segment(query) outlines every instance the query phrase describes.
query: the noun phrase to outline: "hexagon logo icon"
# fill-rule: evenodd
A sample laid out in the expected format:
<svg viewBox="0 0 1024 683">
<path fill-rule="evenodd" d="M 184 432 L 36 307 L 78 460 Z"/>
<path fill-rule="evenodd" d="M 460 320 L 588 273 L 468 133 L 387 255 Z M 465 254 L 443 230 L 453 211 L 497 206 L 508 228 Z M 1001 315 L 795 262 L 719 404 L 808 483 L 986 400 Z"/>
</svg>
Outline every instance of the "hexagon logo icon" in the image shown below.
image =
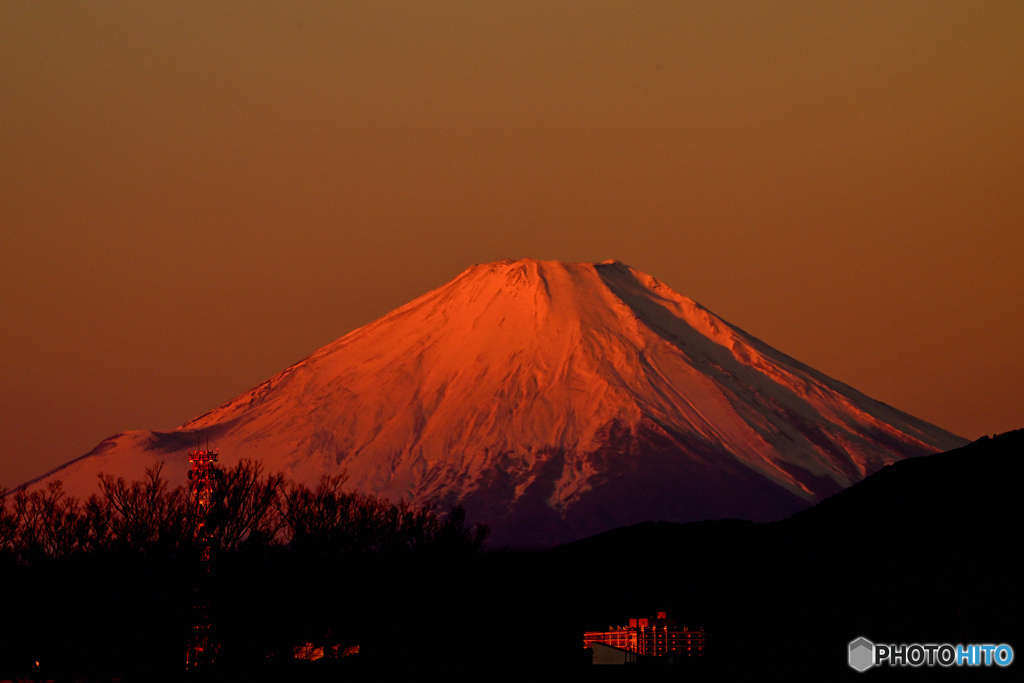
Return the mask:
<svg viewBox="0 0 1024 683">
<path fill-rule="evenodd" d="M 849 666 L 857 671 L 862 672 L 874 665 L 874 644 L 865 638 L 860 637 L 849 643 L 848 658 Z"/>
</svg>

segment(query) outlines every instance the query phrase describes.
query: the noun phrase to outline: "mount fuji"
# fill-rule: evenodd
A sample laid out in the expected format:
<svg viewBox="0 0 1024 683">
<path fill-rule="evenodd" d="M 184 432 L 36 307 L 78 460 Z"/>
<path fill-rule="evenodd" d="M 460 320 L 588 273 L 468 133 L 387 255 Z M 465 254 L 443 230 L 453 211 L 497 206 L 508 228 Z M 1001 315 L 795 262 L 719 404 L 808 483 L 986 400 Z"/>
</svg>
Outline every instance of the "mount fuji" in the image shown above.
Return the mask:
<svg viewBox="0 0 1024 683">
<path fill-rule="evenodd" d="M 860 480 L 895 460 L 957 448 L 967 441 L 877 401 L 773 349 L 650 276 L 615 261 L 593 264 L 525 259 L 472 266 L 449 283 L 348 334 L 245 393 L 171 431 L 131 431 L 108 438 L 88 454 L 36 480 L 62 479 L 66 490 L 80 496 L 95 492 L 99 472 L 137 478 L 159 460 L 172 483 L 185 482 L 188 449 L 207 437 L 218 448 L 225 466 L 250 457 L 298 482 L 314 485 L 322 475 L 347 472 L 349 487 L 366 493 L 427 504 L 463 504 L 470 520 L 490 524 L 493 544 L 548 546 L 641 521 L 660 520 L 680 522 L 729 517 L 766 521 L 782 518 Z"/>
</svg>

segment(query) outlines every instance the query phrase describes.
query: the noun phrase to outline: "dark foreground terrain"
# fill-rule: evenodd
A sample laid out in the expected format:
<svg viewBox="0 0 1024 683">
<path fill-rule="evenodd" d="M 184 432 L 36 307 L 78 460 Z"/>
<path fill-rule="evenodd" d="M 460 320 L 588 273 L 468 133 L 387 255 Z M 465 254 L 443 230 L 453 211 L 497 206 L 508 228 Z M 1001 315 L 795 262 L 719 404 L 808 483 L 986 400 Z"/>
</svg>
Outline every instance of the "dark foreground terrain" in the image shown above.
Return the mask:
<svg viewBox="0 0 1024 683">
<path fill-rule="evenodd" d="M 282 483 L 228 472 L 227 484 L 249 481 L 250 496 L 225 496 L 219 518 L 211 517 L 211 554 L 205 571 L 182 492 L 178 500 L 164 488 L 162 508 L 154 489 L 105 488 L 111 508 L 78 506 L 74 516 L 59 504 L 22 507 L 58 529 L 66 521 L 64 544 L 39 530 L 26 541 L 10 494 L 0 524 L 3 617 L 0 632 L 0 678 L 76 680 L 325 680 L 389 678 L 438 672 L 454 680 L 517 678 L 533 674 L 570 678 L 737 680 L 777 673 L 789 679 L 960 678 L 968 674 L 1006 680 L 1023 662 L 1004 669 L 873 669 L 860 675 L 846 665 L 846 644 L 861 635 L 877 643 L 1006 643 L 1021 648 L 1022 563 L 1016 550 L 1022 536 L 1024 429 L 938 455 L 898 462 L 805 512 L 773 524 L 721 521 L 681 525 L 652 523 L 623 528 L 539 554 L 483 549 L 481 536 L 455 513 L 440 516 L 329 492 L 307 492 L 305 501 Z M 706 628 L 707 654 L 698 664 L 669 669 L 588 667 L 581 633 L 666 610 L 685 624 Z M 219 653 L 205 673 L 184 674 L 185 652 L 196 602 L 207 602 Z M 358 644 L 359 654 L 310 662 L 294 660 L 295 647 L 307 643 L 339 652 Z"/>
</svg>

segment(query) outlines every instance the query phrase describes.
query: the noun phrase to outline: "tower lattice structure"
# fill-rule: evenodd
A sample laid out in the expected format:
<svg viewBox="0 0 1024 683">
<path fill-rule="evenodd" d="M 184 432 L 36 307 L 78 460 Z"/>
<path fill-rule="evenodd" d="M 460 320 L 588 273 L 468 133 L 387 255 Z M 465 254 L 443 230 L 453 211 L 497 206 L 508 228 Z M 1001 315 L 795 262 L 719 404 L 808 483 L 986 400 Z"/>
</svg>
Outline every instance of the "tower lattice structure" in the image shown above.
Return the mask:
<svg viewBox="0 0 1024 683">
<path fill-rule="evenodd" d="M 192 625 L 188 648 L 186 665 L 188 669 L 193 669 L 213 662 L 217 647 L 212 637 L 212 626 L 209 614 L 210 535 L 208 525 L 208 516 L 212 498 L 214 480 L 219 477 L 220 471 L 214 466 L 218 459 L 218 451 L 196 449 L 189 452 L 191 468 L 188 474 L 191 485 L 191 495 L 197 517 L 194 537 L 199 550 L 201 567 L 195 588 Z"/>
</svg>

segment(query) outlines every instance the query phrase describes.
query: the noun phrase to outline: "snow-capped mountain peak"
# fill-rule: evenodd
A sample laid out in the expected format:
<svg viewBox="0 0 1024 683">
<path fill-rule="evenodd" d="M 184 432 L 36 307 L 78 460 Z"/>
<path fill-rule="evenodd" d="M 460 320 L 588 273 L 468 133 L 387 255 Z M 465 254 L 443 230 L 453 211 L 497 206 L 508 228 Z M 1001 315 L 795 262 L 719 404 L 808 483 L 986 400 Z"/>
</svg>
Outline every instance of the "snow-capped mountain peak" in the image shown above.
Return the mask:
<svg viewBox="0 0 1024 683">
<path fill-rule="evenodd" d="M 156 458 L 167 459 L 171 476 L 188 464 L 183 452 L 201 434 L 216 441 L 227 463 L 242 457 L 261 459 L 268 469 L 311 484 L 325 473 L 347 471 L 350 485 L 369 493 L 422 502 L 463 503 L 472 517 L 491 524 L 497 542 L 548 544 L 647 519 L 683 521 L 721 517 L 778 518 L 816 501 L 899 458 L 954 448 L 964 440 L 869 398 L 775 350 L 652 277 L 613 260 L 597 264 L 522 259 L 471 266 L 447 284 L 342 337 L 246 393 L 168 433 L 136 432 L 120 435 L 51 475 L 82 483 L 102 469 L 137 474 Z"/>
</svg>

